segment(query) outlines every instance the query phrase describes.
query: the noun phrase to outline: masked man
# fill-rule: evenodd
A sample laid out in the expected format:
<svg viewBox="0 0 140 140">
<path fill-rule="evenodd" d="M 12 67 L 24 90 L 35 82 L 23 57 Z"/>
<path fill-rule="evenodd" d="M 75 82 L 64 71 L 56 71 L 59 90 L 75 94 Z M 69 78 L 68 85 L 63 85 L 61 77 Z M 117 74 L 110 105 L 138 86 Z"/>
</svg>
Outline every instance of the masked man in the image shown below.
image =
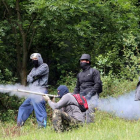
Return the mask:
<svg viewBox="0 0 140 140">
<path fill-rule="evenodd" d="M 18 126 L 22 126 L 28 118 L 34 109 L 35 112 L 35 115 L 38 123 L 38 127 L 46 127 L 47 116 L 45 104 L 45 100 L 40 96 L 34 95 L 33 97 L 27 98 L 19 108 L 18 114 L 17 123 Z M 27 82 L 33 86 L 34 88 L 38 87 L 40 88 L 40 92 L 48 93 L 47 90 L 48 78 L 49 72 L 49 68 L 47 64 L 42 62 L 44 61 L 39 53 L 33 53 L 30 57 L 34 65 L 33 69 L 31 71 L 27 77 Z"/>
<path fill-rule="evenodd" d="M 86 112 L 86 122 L 89 123 L 94 122 L 94 111 L 97 104 L 97 102 L 99 95 L 102 91 L 102 83 L 100 78 L 100 74 L 98 70 L 91 68 L 91 59 L 89 54 L 82 54 L 81 58 L 80 59 L 80 66 L 82 70 L 82 72 L 78 73 L 77 77 L 77 81 L 76 86 L 74 90 L 74 94 L 78 94 L 79 93 L 86 98 L 88 102 L 88 106 L 89 108 Z"/>
<path fill-rule="evenodd" d="M 64 85 L 60 85 L 57 89 L 58 90 L 58 94 L 60 98 L 60 100 L 56 103 L 52 102 L 48 96 L 46 94 L 44 97 L 45 100 L 48 101 L 49 106 L 53 109 L 53 115 L 52 119 L 53 127 L 56 132 L 62 132 L 66 130 L 70 130 L 72 128 L 78 127 L 80 125 L 85 121 L 84 119 L 84 115 L 81 111 L 78 105 L 78 103 L 74 96 L 70 93 L 67 92 L 69 92 L 68 88 Z"/>
</svg>

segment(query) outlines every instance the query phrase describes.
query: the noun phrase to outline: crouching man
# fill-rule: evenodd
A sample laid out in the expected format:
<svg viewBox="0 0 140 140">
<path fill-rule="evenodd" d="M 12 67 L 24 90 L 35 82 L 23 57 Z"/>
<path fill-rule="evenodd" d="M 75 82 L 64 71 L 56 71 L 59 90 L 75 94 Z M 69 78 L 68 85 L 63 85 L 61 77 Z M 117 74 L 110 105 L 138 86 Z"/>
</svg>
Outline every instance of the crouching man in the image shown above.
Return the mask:
<svg viewBox="0 0 140 140">
<path fill-rule="evenodd" d="M 43 96 L 46 101 L 47 101 L 49 105 L 53 110 L 53 114 L 52 121 L 53 127 L 56 132 L 62 132 L 66 130 L 67 131 L 71 129 L 71 128 L 75 128 L 84 123 L 84 112 L 83 114 L 78 106 L 78 103 L 74 96 L 70 93 L 69 92 L 68 88 L 64 85 L 60 85 L 57 89 L 58 94 L 60 98 L 60 100 L 56 103 L 51 101 L 49 97 L 47 95 Z"/>
</svg>

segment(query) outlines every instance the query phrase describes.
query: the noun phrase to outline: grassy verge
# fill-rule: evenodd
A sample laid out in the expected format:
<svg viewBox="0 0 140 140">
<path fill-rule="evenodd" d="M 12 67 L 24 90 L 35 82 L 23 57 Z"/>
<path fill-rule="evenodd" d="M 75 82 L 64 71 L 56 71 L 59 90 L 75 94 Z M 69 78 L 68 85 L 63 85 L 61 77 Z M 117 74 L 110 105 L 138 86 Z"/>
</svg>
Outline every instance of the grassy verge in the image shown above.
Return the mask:
<svg viewBox="0 0 140 140">
<path fill-rule="evenodd" d="M 140 126 L 140 120 L 136 121 L 130 121 L 123 119 L 115 117 L 112 115 L 98 110 L 95 114 L 95 123 L 87 125 L 86 124 L 78 129 L 75 129 L 69 132 L 59 133 L 55 133 L 52 129 L 50 125 L 48 125 L 46 129 L 37 129 L 37 127 L 36 120 L 31 117 L 25 124 L 25 126 L 20 129 L 16 128 L 16 122 L 8 123 L 4 123 L 0 122 L 0 139 L 9 140 L 61 140 L 131 140 L 138 139 L 140 136 L 139 130 Z M 102 92 L 101 97 L 105 97 L 108 95 L 115 97 L 116 97 L 123 94 L 128 92 L 134 90 L 136 86 L 138 80 L 134 79 L 132 82 L 128 81 L 122 81 L 110 79 L 103 79 L 104 87 L 103 94 Z M 69 86 L 70 92 L 72 92 L 75 84 L 75 82 L 71 82 L 71 84 L 66 83 L 62 83 L 66 85 L 68 84 Z M 51 109 L 47 106 L 48 118 L 50 118 L 52 114 Z M 56 89 L 51 90 L 51 94 L 56 94 Z M 69 80 L 67 81 L 71 81 L 73 80 Z"/>
<path fill-rule="evenodd" d="M 36 124 L 35 126 L 32 124 L 28 122 L 27 123 L 24 127 L 21 128 L 20 135 L 17 130 L 13 136 L 12 131 L 8 133 L 10 134 L 8 135 L 6 135 L 7 131 L 6 133 L 7 128 L 9 128 L 13 126 L 11 125 L 3 126 L 2 123 L 0 129 L 1 135 L 1 139 L 9 140 L 13 139 L 11 140 L 132 140 L 137 139 L 140 135 L 139 131 L 140 125 L 140 121 L 130 121 L 114 117 L 107 113 L 98 111 L 97 110 L 96 115 L 95 123 L 89 125 L 85 125 L 82 127 L 78 129 L 75 129 L 69 132 L 60 133 L 56 133 L 52 130 L 50 126 L 49 126 L 45 129 L 37 129 Z"/>
</svg>

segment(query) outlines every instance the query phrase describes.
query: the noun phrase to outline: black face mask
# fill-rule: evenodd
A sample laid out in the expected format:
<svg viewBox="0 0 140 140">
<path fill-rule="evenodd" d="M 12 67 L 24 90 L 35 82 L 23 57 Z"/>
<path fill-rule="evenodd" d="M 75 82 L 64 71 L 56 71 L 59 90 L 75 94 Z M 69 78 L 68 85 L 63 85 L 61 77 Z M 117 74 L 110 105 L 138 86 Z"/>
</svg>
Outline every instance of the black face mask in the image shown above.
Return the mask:
<svg viewBox="0 0 140 140">
<path fill-rule="evenodd" d="M 88 68 L 90 64 L 85 62 L 80 62 L 80 67 L 84 70 Z"/>
<path fill-rule="evenodd" d="M 34 66 L 35 67 L 37 68 L 38 66 L 38 60 L 34 60 L 32 61 Z"/>
</svg>

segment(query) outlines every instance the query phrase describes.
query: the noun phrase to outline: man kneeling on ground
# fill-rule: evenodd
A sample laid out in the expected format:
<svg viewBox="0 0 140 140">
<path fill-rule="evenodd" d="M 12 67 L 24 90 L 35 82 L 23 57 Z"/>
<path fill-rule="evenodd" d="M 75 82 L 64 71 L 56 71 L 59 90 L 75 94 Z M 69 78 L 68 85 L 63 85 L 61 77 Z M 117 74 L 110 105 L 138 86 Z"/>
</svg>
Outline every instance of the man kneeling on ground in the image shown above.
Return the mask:
<svg viewBox="0 0 140 140">
<path fill-rule="evenodd" d="M 62 132 L 66 130 L 67 131 L 71 129 L 71 128 L 75 128 L 83 124 L 85 120 L 84 119 L 84 112 L 83 114 L 78 106 L 78 103 L 73 95 L 71 93 L 70 94 L 68 89 L 65 85 L 61 85 L 56 89 L 58 90 L 58 94 L 60 98 L 60 100 L 56 103 L 51 101 L 49 97 L 47 95 L 43 96 L 46 101 L 48 101 L 49 106 L 53 109 L 53 114 L 52 121 L 53 127 L 56 132 Z"/>
</svg>

